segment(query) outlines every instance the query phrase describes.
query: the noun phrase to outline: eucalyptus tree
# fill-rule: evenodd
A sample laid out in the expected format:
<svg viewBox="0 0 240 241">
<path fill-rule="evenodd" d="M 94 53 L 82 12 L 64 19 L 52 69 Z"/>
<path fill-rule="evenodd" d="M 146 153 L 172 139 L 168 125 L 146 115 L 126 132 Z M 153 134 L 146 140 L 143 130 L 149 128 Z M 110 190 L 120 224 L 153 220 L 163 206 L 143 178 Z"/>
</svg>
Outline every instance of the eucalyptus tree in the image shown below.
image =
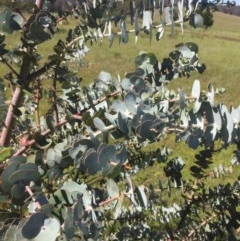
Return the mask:
<svg viewBox="0 0 240 241">
<path fill-rule="evenodd" d="M 36 91 L 35 102 L 38 102 L 41 95 L 37 89 L 39 78 L 50 68 L 57 65 L 65 58 L 73 55 L 76 57 L 82 56 L 85 49 L 84 42 L 88 40 L 92 42 L 98 39 L 102 40 L 105 36 L 108 36 L 109 42 L 109 46 L 111 46 L 115 35 L 112 31 L 111 22 L 119 19 L 119 24 L 120 32 L 118 33 L 120 42 L 128 42 L 128 32 L 125 22 L 125 15 L 129 13 L 135 22 L 135 29 L 136 41 L 140 30 L 150 34 L 150 42 L 152 37 L 152 16 L 150 13 L 153 9 L 153 1 L 151 6 L 147 6 L 145 2 L 142 7 L 138 1 L 134 11 L 135 15 L 133 16 L 133 12 L 124 6 L 117 7 L 113 7 L 107 3 L 101 4 L 100 2 L 86 3 L 66 1 L 64 3 L 61 1 L 45 2 L 37 1 L 35 5 L 31 0 L 26 5 L 23 1 L 11 2 L 5 1 L 10 8 L 5 8 L 1 13 L 1 31 L 9 33 L 20 30 L 22 31 L 21 40 L 22 44 L 20 48 L 13 52 L 11 57 L 8 50 L 5 49 L 4 38 L 2 34 L 1 43 L 1 54 L 2 62 L 10 69 L 11 73 L 8 77 L 8 81 L 11 83 L 15 81 L 17 85 L 15 89 L 11 104 L 8 109 L 7 117 L 1 135 L 1 145 L 8 145 L 10 140 L 8 134 L 11 130 L 14 108 L 20 107 L 19 101 L 23 89 L 29 91 Z M 65 12 L 60 16 L 64 19 L 68 13 L 76 13 L 85 19 L 83 25 L 76 27 L 77 28 L 68 32 L 67 45 L 60 40 L 55 47 L 55 56 L 52 56 L 48 63 L 40 69 L 36 70 L 36 66 L 39 60 L 39 56 L 36 51 L 36 46 L 50 39 L 55 34 L 57 21 L 56 17 L 49 12 L 50 9 L 49 4 L 59 12 Z M 10 58 L 17 54 L 22 57 L 21 69 L 18 73 L 14 68 L 8 64 L 6 57 L 6 53 Z M 26 19 L 21 12 L 12 11 L 11 8 L 14 9 L 28 10 L 32 13 L 31 18 Z M 138 19 L 139 11 L 143 14 L 142 27 L 144 28 L 139 28 Z M 124 16 L 118 14 L 120 9 L 124 9 Z M 72 51 L 78 43 L 78 51 Z M 157 39 L 162 35 L 158 30 Z M 118 11 L 113 13 L 110 10 Z M 160 25 L 160 30 L 163 28 Z M 36 124 L 39 125 L 39 120 Z"/>
<path fill-rule="evenodd" d="M 135 70 L 126 74 L 123 79 L 112 77 L 109 73 L 102 71 L 88 87 L 82 87 L 76 74 L 69 69 L 67 63 L 78 56 L 85 56 L 87 40 L 92 43 L 97 39 L 103 40 L 99 26 L 80 25 L 69 31 L 65 41 L 59 40 L 53 48 L 54 53 L 48 56 L 48 62 L 42 65 L 38 64 L 40 57 L 37 46 L 49 40 L 56 32 L 58 17 L 46 10 L 40 1 L 26 4 L 20 1 L 11 3 L 0 14 L 0 26 L 2 31 L 9 33 L 21 30 L 21 45 L 12 51 L 8 50 L 4 34 L 0 37 L 1 62 L 11 71 L 4 76 L 12 88 L 12 99 L 9 104 L 1 134 L 1 146 L 10 146 L 14 153 L 4 160 L 1 167 L 1 201 L 5 206 L 5 213 L 7 217 L 2 226 L 0 235 L 5 240 L 132 240 L 140 239 L 159 240 L 173 239 L 177 240 L 190 239 L 209 240 L 215 239 L 237 240 L 239 223 L 239 179 L 231 184 L 220 184 L 210 188 L 204 186 L 204 181 L 223 178 L 232 175 L 232 166 L 219 165 L 211 172 L 205 175 L 201 171 L 211 160 L 215 141 L 222 141 L 224 149 L 232 142 L 239 148 L 239 128 L 240 116 L 239 107 L 228 110 L 224 104 L 215 105 L 215 90 L 210 82 L 206 91 L 202 90 L 200 80 L 194 80 L 190 95 L 185 94 L 183 90 L 174 91 L 167 88 L 166 83 L 183 76 L 190 77 L 192 72 L 205 73 L 206 66 L 198 58 L 199 47 L 196 43 L 190 42 L 177 44 L 166 59 L 159 61 L 154 53 L 142 52 L 134 59 Z M 203 168 L 196 171 L 196 165 L 191 167 L 192 175 L 198 175 L 195 182 L 185 180 L 182 174 L 186 161 L 179 156 L 169 157 L 172 151 L 165 147 L 144 151 L 151 143 L 162 141 L 168 133 L 176 133 L 176 142 L 184 141 L 189 148 L 196 149 L 200 146 L 204 149 L 200 153 L 198 163 Z M 136 173 L 156 164 L 164 164 L 163 171 L 166 177 L 159 177 L 158 184 L 135 184 L 133 178 Z M 43 94 L 42 82 L 51 79 L 53 88 L 48 93 L 54 104 L 44 117 L 39 116 L 38 108 Z M 120 42 L 128 42 L 127 31 L 124 20 L 120 19 Z M 168 202 L 174 192 L 181 194 L 181 203 Z M 237 149 L 232 165 L 239 164 L 239 149 Z M 28 17 L 24 17 L 21 8 L 30 10 Z M 61 89 L 61 95 L 56 92 L 57 82 Z M 108 27 L 110 46 L 113 39 Z M 21 67 L 16 68 L 11 61 L 16 63 Z M 15 12 L 11 8 L 20 10 Z"/>
</svg>

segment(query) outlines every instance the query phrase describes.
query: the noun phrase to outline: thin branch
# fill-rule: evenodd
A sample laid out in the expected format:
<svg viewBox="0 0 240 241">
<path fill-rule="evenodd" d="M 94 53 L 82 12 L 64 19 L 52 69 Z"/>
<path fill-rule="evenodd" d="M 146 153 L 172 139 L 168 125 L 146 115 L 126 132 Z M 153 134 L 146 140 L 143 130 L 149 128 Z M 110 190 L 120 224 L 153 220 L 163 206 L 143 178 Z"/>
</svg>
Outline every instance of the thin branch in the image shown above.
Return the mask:
<svg viewBox="0 0 240 241">
<path fill-rule="evenodd" d="M 41 210 L 39 209 L 41 209 L 41 205 L 37 200 L 36 202 L 36 197 L 35 199 L 34 194 L 31 189 L 30 186 L 25 186 L 25 189 L 28 193 L 30 197 L 35 204 L 37 209 Z"/>
<path fill-rule="evenodd" d="M 42 8 L 43 0 L 36 0 L 35 3 L 40 10 Z"/>
<path fill-rule="evenodd" d="M 204 226 L 208 223 L 217 216 L 215 215 L 217 214 L 214 214 L 211 216 L 206 220 L 205 220 L 200 224 L 189 232 L 188 237 L 190 237 L 199 229 Z"/>
<path fill-rule="evenodd" d="M 17 156 L 22 154 L 22 153 L 26 151 L 27 147 L 28 147 L 34 144 L 35 142 L 35 140 L 33 139 L 31 140 L 29 140 L 26 146 L 24 146 L 16 151 L 13 156 Z M 95 102 L 94 105 L 97 105 L 102 102 L 111 97 L 113 97 L 122 92 L 120 91 L 116 91 L 112 93 L 111 93 Z M 82 114 L 86 112 L 88 110 L 92 108 L 91 107 L 83 109 L 79 115 L 75 114 L 71 116 L 76 120 L 81 120 L 82 116 Z M 62 122 L 56 123 L 55 128 L 57 128 L 67 123 L 68 122 L 67 120 L 63 120 Z M 52 130 L 48 129 L 41 133 L 41 135 L 45 136 L 51 133 L 51 131 Z M 108 126 L 107 129 L 111 129 L 113 128 L 112 124 L 111 126 Z M 101 134 L 100 130 L 95 133 L 97 135 Z"/>
<path fill-rule="evenodd" d="M 30 82 L 35 79 L 37 78 L 46 72 L 53 66 L 56 64 L 56 61 L 53 60 L 51 61 L 43 66 L 43 67 L 36 71 L 28 75 L 27 80 L 28 78 L 28 82 Z"/>
<path fill-rule="evenodd" d="M 22 89 L 18 86 L 17 86 L 14 91 L 11 102 L 9 106 L 7 114 L 2 131 L 0 135 L 0 146 L 8 146 L 11 137 L 9 133 L 10 133 L 12 127 L 13 117 L 13 111 L 15 106 L 17 106 L 19 100 L 22 92 Z"/>
<path fill-rule="evenodd" d="M 84 38 L 84 36 L 82 35 L 74 39 L 70 42 L 68 43 L 66 47 L 68 47 L 66 48 L 70 47 L 79 40 Z"/>
<path fill-rule="evenodd" d="M 36 105 L 36 107 L 34 111 L 35 115 L 36 126 L 40 126 L 39 112 L 39 108 L 40 92 L 40 86 L 39 79 L 37 79 L 36 82 L 37 82 L 34 90 L 34 101 Z"/>
<path fill-rule="evenodd" d="M 57 74 L 55 70 L 55 74 L 53 80 L 53 106 L 55 113 L 56 119 L 56 123 L 59 123 L 59 117 L 58 110 L 56 102 L 57 102 L 56 89 L 57 91 Z M 59 61 L 57 64 L 57 67 L 59 67 L 60 63 Z"/>
<path fill-rule="evenodd" d="M 52 67 L 58 63 L 58 61 L 53 60 L 49 62 L 43 66 L 43 67 L 36 71 L 28 75 L 28 82 L 32 82 L 31 81 L 37 78 L 43 74 L 47 71 Z M 80 36 L 76 38 L 69 43 L 68 43 L 66 47 L 69 47 L 80 39 L 84 38 L 82 37 L 84 36 Z"/>
<path fill-rule="evenodd" d="M 108 204 L 109 203 L 114 201 L 117 200 L 125 194 L 123 193 L 118 195 L 117 195 L 106 200 L 101 202 L 100 204 L 99 202 L 99 206 L 103 206 Z"/>
</svg>

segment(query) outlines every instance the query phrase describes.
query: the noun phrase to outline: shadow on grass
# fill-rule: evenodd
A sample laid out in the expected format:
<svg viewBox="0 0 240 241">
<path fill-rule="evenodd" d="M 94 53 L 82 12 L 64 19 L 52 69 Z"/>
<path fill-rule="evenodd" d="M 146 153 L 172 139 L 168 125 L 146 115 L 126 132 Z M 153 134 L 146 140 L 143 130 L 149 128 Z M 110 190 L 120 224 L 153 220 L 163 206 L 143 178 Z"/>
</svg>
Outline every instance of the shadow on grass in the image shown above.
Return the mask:
<svg viewBox="0 0 240 241">
<path fill-rule="evenodd" d="M 194 165 L 190 167 L 191 175 L 199 179 L 204 177 L 205 171 L 207 169 L 208 169 L 210 164 L 212 164 L 212 160 L 211 162 L 212 156 L 212 151 L 208 149 L 207 150 L 203 150 L 198 153 L 200 154 L 196 154 L 195 157 L 196 158 L 195 165 Z"/>
</svg>

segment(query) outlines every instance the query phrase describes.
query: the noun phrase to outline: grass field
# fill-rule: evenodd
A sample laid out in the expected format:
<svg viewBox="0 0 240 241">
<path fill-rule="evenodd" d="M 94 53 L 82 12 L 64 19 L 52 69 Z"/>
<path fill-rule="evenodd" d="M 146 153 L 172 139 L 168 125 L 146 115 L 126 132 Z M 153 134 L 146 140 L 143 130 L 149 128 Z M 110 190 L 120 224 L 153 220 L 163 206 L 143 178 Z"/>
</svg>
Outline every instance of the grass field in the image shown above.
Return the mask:
<svg viewBox="0 0 240 241">
<path fill-rule="evenodd" d="M 226 87 L 227 93 L 217 100 L 229 104 L 238 105 L 238 93 L 235 88 L 240 76 L 238 61 L 239 59 L 240 36 L 239 32 L 240 24 L 239 17 L 221 13 L 215 11 L 214 16 L 214 25 L 208 29 L 194 29 L 185 22 L 184 29 L 184 34 L 182 37 L 180 27 L 176 25 L 174 36 L 170 37 L 170 27 L 166 27 L 163 38 L 159 41 L 155 40 L 155 31 L 153 37 L 152 43 L 150 44 L 148 35 L 141 33 L 136 45 L 134 41 L 134 34 L 129 34 L 129 41 L 127 44 L 121 43 L 120 45 L 116 36 L 115 40 L 111 48 L 108 47 L 108 40 L 106 39 L 101 43 L 96 43 L 91 46 L 87 45 L 90 49 L 84 60 L 87 65 L 79 69 L 74 69 L 79 71 L 79 76 L 83 78 L 83 84 L 86 85 L 99 75 L 100 70 L 104 70 L 116 77 L 118 73 L 122 78 L 125 73 L 134 70 L 134 59 L 141 50 L 154 53 L 160 62 L 172 51 L 177 43 L 193 41 L 199 45 L 199 57 L 202 63 L 206 63 L 207 69 L 203 75 L 196 73 L 192 75 L 189 79 L 183 78 L 172 81 L 169 85 L 170 88 L 175 88 L 182 87 L 186 93 L 190 90 L 193 79 L 200 79 L 202 83 L 202 88 L 205 88 L 208 83 L 212 82 L 215 88 L 220 87 Z M 38 51 L 43 57 L 43 62 L 49 53 L 53 52 L 52 48 L 59 39 L 65 39 L 68 29 L 77 26 L 78 20 L 71 20 L 71 24 L 65 24 L 59 25 L 59 30 L 52 40 L 44 44 L 38 46 Z M 15 33 L 7 36 L 7 47 L 10 49 L 18 44 L 19 34 Z M 159 17 L 156 12 L 155 22 L 157 25 Z M 2 74 L 6 68 L 0 66 Z M 132 28 L 132 26 L 128 26 L 128 30 Z"/>
<path fill-rule="evenodd" d="M 96 77 L 101 70 L 109 71 L 113 76 L 120 74 L 122 78 L 125 72 L 130 72 L 134 67 L 134 58 L 138 55 L 139 51 L 143 50 L 154 53 L 157 57 L 159 61 L 168 56 L 169 52 L 174 49 L 174 46 L 179 43 L 191 41 L 197 43 L 199 46 L 199 55 L 201 62 L 205 63 L 207 67 L 207 71 L 202 75 L 196 74 L 187 79 L 182 78 L 171 82 L 169 86 L 172 88 L 182 87 L 187 92 L 191 87 L 191 82 L 198 77 L 202 82 L 202 87 L 205 88 L 208 83 L 212 82 L 215 88 L 221 86 L 225 86 L 228 93 L 219 100 L 232 104 L 237 105 L 238 93 L 235 88 L 236 84 L 240 77 L 238 62 L 239 56 L 238 50 L 240 46 L 240 36 L 239 32 L 240 22 L 238 17 L 236 17 L 215 12 L 214 15 L 214 25 L 212 28 L 205 30 L 204 29 L 196 30 L 185 24 L 185 31 L 183 37 L 181 34 L 180 27 L 176 26 L 175 31 L 176 29 L 173 39 L 170 35 L 170 29 L 166 28 L 164 37 L 159 41 L 153 40 L 151 45 L 149 44 L 148 35 L 141 35 L 136 46 L 134 42 L 134 34 L 130 35 L 130 40 L 128 44 L 118 44 L 117 38 L 112 46 L 109 50 L 107 41 L 103 42 L 101 46 L 97 45 L 93 45 L 89 53 L 86 58 L 90 65 L 90 68 L 84 68 L 80 70 L 80 74 L 83 78 L 85 84 L 86 83 Z"/>
<path fill-rule="evenodd" d="M 200 79 L 202 89 L 206 89 L 208 84 L 211 82 L 215 88 L 222 87 L 226 88 L 226 92 L 222 95 L 216 96 L 216 104 L 223 103 L 228 107 L 231 105 L 238 106 L 240 101 L 238 88 L 240 79 L 240 66 L 239 61 L 240 55 L 239 51 L 240 47 L 240 18 L 218 12 L 214 12 L 214 25 L 208 29 L 194 29 L 185 22 L 184 29 L 184 34 L 182 37 L 180 26 L 175 26 L 175 32 L 173 37 L 170 36 L 170 27 L 166 27 L 163 38 L 159 41 L 155 40 L 155 31 L 154 33 L 152 43 L 150 44 L 148 35 L 141 33 L 137 43 L 134 42 L 135 34 L 129 34 L 129 42 L 126 44 L 119 44 L 117 36 L 111 48 L 108 47 L 108 40 L 106 39 L 101 43 L 96 43 L 88 47 L 91 49 L 84 59 L 85 65 L 79 69 L 76 69 L 83 80 L 82 84 L 86 85 L 95 79 L 101 70 L 107 71 L 114 76 L 120 75 L 122 78 L 126 72 L 132 72 L 135 68 L 134 63 L 134 59 L 141 50 L 154 53 L 160 62 L 173 50 L 176 44 L 183 42 L 183 43 L 191 41 L 197 43 L 199 47 L 199 57 L 201 62 L 206 64 L 207 69 L 202 75 L 198 73 L 192 73 L 191 78 L 182 78 L 171 81 L 168 85 L 168 89 L 173 89 L 182 88 L 186 94 L 190 93 L 193 81 L 196 79 Z M 59 39 L 65 39 L 68 29 L 73 28 L 78 24 L 78 20 L 70 19 L 71 25 L 65 23 L 59 25 L 59 29 L 52 40 L 44 44 L 38 46 L 38 52 L 42 54 L 43 58 L 43 64 L 49 53 L 53 52 L 52 48 Z M 183 143 L 175 143 L 174 138 L 170 136 L 166 140 L 156 145 L 166 145 L 175 150 L 173 156 L 181 155 L 189 165 L 195 158 L 196 152 L 192 151 Z M 218 163 L 229 162 L 232 152 L 231 148 L 218 153 L 214 157 L 213 166 Z M 18 44 L 18 32 L 11 35 L 7 35 L 7 48 L 11 49 Z M 140 175 L 143 180 L 148 179 L 148 170 Z M 46 108 L 47 100 L 42 100 L 42 113 Z M 157 12 L 154 20 L 157 25 L 159 17 Z M 7 69 L 1 65 L 1 73 L 5 73 Z M 47 82 L 43 84 L 46 88 L 52 84 Z M 127 30 L 131 29 L 130 25 Z M 154 175 L 158 176 L 158 172 Z M 151 178 L 147 181 L 151 182 Z"/>
<path fill-rule="evenodd" d="M 115 76 L 119 74 L 122 78 L 126 72 L 132 72 L 135 68 L 134 63 L 134 59 L 141 50 L 154 53 L 160 62 L 173 50 L 176 44 L 189 41 L 197 43 L 199 47 L 199 57 L 201 62 L 206 64 L 207 70 L 201 75 L 197 72 L 191 74 L 190 78 L 182 78 L 171 81 L 167 87 L 170 89 L 182 88 L 185 93 L 189 94 L 191 90 L 194 79 L 200 79 L 202 89 L 206 89 L 208 84 L 211 82 L 215 89 L 221 87 L 226 88 L 226 92 L 221 95 L 217 95 L 215 100 L 216 104 L 223 103 L 229 108 L 233 104 L 236 108 L 240 103 L 239 93 L 240 69 L 240 51 L 240 18 L 238 17 L 215 12 L 214 15 L 214 25 L 208 29 L 193 29 L 185 22 L 184 34 L 182 37 L 180 27 L 176 25 L 174 36 L 170 37 L 170 27 L 165 29 L 164 37 L 158 42 L 153 38 L 151 45 L 149 42 L 149 36 L 141 33 L 137 44 L 134 43 L 134 34 L 130 35 L 130 39 L 128 44 L 119 44 L 117 38 L 110 49 L 106 38 L 103 43 L 99 43 L 89 46 L 90 50 L 84 60 L 86 64 L 78 70 L 78 74 L 83 80 L 82 84 L 87 85 L 96 78 L 101 70 L 108 72 Z M 182 172 L 184 179 L 194 182 L 195 178 L 191 173 L 190 167 L 197 161 L 196 156 L 202 149 L 190 150 L 185 143 L 175 143 L 175 135 L 169 135 L 167 138 L 153 144 L 150 148 L 166 146 L 174 150 L 169 158 L 178 156 L 182 157 L 186 164 Z M 163 171 L 163 164 L 156 163 L 152 167 L 148 167 L 138 173 L 133 179 L 135 184 L 143 184 L 147 185 L 151 183 L 157 185 L 158 179 L 167 180 Z M 230 145 L 227 149 L 214 153 L 209 165 L 203 170 L 205 174 L 209 174 L 220 164 L 226 167 L 230 166 L 235 146 Z M 39 53 L 43 54 L 43 60 L 51 52 L 54 45 L 59 39 L 64 39 L 70 26 L 65 24 L 59 25 L 59 31 L 52 40 L 38 47 Z M 220 179 L 207 178 L 205 184 L 208 186 L 213 186 L 221 182 L 222 184 L 235 181 L 240 172 L 240 166 L 235 166 L 232 174 L 228 174 Z M 17 44 L 17 32 L 12 35 L 9 35 L 6 42 L 9 49 Z M 41 107 L 43 114 L 46 107 L 47 100 L 42 100 Z M 179 198 L 179 191 L 174 191 L 172 201 Z M 0 66 L 0 78 L 7 69 Z M 71 20 L 71 26 L 73 27 L 77 24 L 78 20 Z M 52 84 L 47 82 L 43 84 L 46 88 Z M 158 23 L 158 15 L 155 15 L 155 22 Z M 128 30 L 132 27 L 128 25 Z M 168 196 L 165 201 L 168 202 Z"/>
<path fill-rule="evenodd" d="M 194 29 L 185 24 L 185 30 L 182 37 L 180 27 L 176 25 L 174 37 L 170 37 L 170 29 L 165 28 L 165 34 L 160 41 L 153 40 L 150 46 L 149 40 L 147 35 L 141 35 L 136 46 L 134 43 L 134 35 L 130 35 L 130 40 L 128 44 L 119 44 L 117 39 L 109 49 L 107 40 L 100 45 L 93 45 L 85 60 L 89 63 L 89 67 L 85 67 L 80 70 L 79 74 L 83 79 L 83 85 L 97 77 L 98 73 L 102 70 L 109 72 L 115 77 L 118 73 L 122 78 L 125 72 L 130 72 L 135 68 L 134 63 L 134 58 L 138 55 L 139 51 L 144 50 L 148 52 L 153 52 L 157 57 L 159 61 L 168 56 L 169 52 L 174 49 L 174 46 L 179 43 L 191 41 L 199 44 L 199 53 L 200 61 L 206 64 L 207 70 L 201 75 L 197 73 L 193 73 L 190 78 L 183 78 L 174 80 L 168 84 L 168 88 L 176 90 L 180 87 L 186 94 L 190 93 L 193 81 L 198 78 L 201 82 L 202 89 L 206 89 L 208 84 L 212 81 L 214 88 L 224 87 L 227 91 L 222 95 L 216 96 L 216 104 L 223 103 L 229 108 L 231 104 L 237 107 L 240 103 L 239 92 L 238 88 L 240 79 L 240 66 L 239 62 L 240 54 L 238 50 L 240 49 L 240 18 L 216 12 L 214 14 L 214 25 L 209 29 Z M 183 171 L 184 178 L 192 179 L 189 168 L 197 160 L 195 156 L 199 150 L 193 151 L 188 148 L 185 143 L 175 143 L 175 137 L 170 135 L 168 138 L 154 145 L 160 147 L 165 145 L 174 150 L 172 157 L 180 156 L 185 160 L 186 165 Z M 158 179 L 164 176 L 161 165 L 153 168 L 149 167 L 137 175 L 134 180 L 138 183 L 156 183 Z M 229 166 L 233 154 L 234 146 L 230 146 L 229 148 L 213 155 L 212 162 L 206 172 L 210 172 L 221 163 L 225 166 Z M 235 179 L 239 172 L 239 167 L 236 167 L 233 175 L 224 178 L 221 182 L 230 182 Z M 206 183 L 210 185 L 216 185 L 220 180 L 212 180 Z"/>
</svg>

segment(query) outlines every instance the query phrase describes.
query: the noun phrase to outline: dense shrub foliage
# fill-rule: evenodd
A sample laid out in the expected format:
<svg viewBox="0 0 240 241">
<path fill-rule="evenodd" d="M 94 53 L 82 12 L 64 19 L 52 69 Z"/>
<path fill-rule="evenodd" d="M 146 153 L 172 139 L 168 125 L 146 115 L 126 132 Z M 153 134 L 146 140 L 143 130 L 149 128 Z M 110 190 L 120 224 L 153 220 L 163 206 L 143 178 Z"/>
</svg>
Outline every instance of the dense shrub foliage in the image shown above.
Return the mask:
<svg viewBox="0 0 240 241">
<path fill-rule="evenodd" d="M 12 89 L 12 98 L 5 114 L 5 84 L 1 82 L 0 95 L 3 111 L 3 123 L 1 127 L 1 155 L 5 154 L 6 146 L 12 151 L 6 158 L 2 156 L 1 171 L 1 211 L 4 215 L 0 232 L 2 240 L 50 240 L 204 240 L 239 240 L 239 204 L 240 180 L 236 177 L 233 183 L 220 184 L 209 187 L 205 185 L 206 181 L 226 178 L 232 174 L 232 167 L 239 164 L 239 135 L 240 109 L 232 107 L 228 110 L 224 104 L 215 105 L 215 93 L 223 93 L 224 89 L 215 90 L 211 83 L 202 90 L 200 80 L 193 81 L 191 93 L 186 94 L 182 89 L 175 91 L 167 88 L 167 82 L 184 77 L 191 77 L 192 72 L 204 73 L 206 66 L 199 59 L 199 49 L 197 43 L 189 42 L 176 44 L 166 57 L 159 61 L 156 54 L 142 51 L 133 61 L 136 70 L 126 73 L 125 77 L 113 77 L 110 73 L 103 71 L 87 87 L 81 86 L 80 79 L 69 67 L 69 63 L 81 61 L 88 50 L 87 44 L 102 41 L 107 35 L 110 47 L 114 38 L 110 21 L 102 25 L 98 21 L 103 19 L 105 5 L 90 6 L 89 12 L 82 13 L 83 5 L 72 6 L 72 2 L 68 0 L 68 8 L 58 9 L 61 18 L 72 12 L 77 15 L 89 17 L 88 22 L 70 29 L 65 40 L 59 40 L 48 57 L 48 62 L 40 66 L 41 55 L 37 51 L 38 45 L 49 40 L 56 33 L 58 17 L 48 11 L 47 5 L 41 10 L 34 4 L 25 5 L 20 1 L 11 4 L 0 12 L 0 30 L 9 33 L 21 30 L 20 45 L 12 50 L 8 49 L 3 33 L 0 37 L 0 50 L 1 64 L 6 65 L 10 72 L 4 75 L 4 79 Z M 191 169 L 195 181 L 188 180 L 181 174 L 186 164 L 181 156 L 169 157 L 173 150 L 163 145 L 151 148 L 153 143 L 164 143 L 164 139 L 174 134 L 177 142 L 185 142 L 187 149 L 200 150 Z M 235 145 L 235 158 L 227 165 L 221 164 L 208 174 L 204 173 L 211 161 L 213 153 L 231 145 Z M 135 182 L 134 177 L 150 167 L 162 168 L 165 175 L 157 178 L 157 182 L 148 184 Z M 128 43 L 128 33 L 124 17 L 118 20 L 120 31 L 118 40 L 122 43 Z M 143 22 L 147 23 L 142 30 L 152 37 L 151 9 L 143 12 Z M 42 117 L 39 111 L 41 100 L 47 94 L 52 106 Z M 43 82 L 52 80 L 52 87 L 44 94 Z M 27 17 L 22 16 L 20 9 L 31 10 Z M 135 34 L 139 30 L 135 17 Z M 108 27 L 108 34 L 102 30 L 102 26 Z M 17 6 L 18 12 L 11 10 Z"/>
</svg>

